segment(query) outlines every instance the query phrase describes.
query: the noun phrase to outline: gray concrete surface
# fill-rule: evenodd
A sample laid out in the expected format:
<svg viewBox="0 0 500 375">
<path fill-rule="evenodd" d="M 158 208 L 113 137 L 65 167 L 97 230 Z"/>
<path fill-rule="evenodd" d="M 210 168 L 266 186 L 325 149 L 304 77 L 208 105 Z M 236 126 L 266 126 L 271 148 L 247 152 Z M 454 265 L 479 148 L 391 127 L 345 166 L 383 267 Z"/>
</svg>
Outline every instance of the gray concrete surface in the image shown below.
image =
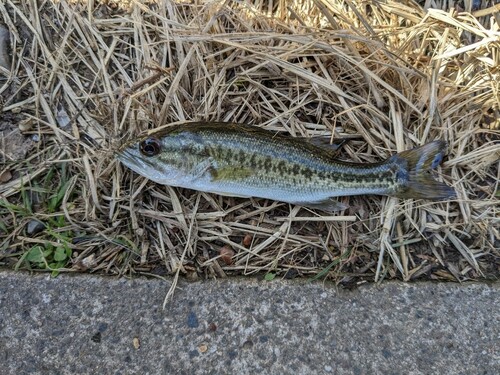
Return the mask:
<svg viewBox="0 0 500 375">
<path fill-rule="evenodd" d="M 0 374 L 7 374 L 468 374 L 500 374 L 500 285 L 468 284 L 417 284 L 387 283 L 380 286 L 368 285 L 352 291 L 342 290 L 316 283 L 246 280 L 226 280 L 188 284 L 183 282 L 165 311 L 160 308 L 170 283 L 153 279 L 123 279 L 62 275 L 52 280 L 46 275 L 32 275 L 2 271 L 0 275 Z"/>
</svg>

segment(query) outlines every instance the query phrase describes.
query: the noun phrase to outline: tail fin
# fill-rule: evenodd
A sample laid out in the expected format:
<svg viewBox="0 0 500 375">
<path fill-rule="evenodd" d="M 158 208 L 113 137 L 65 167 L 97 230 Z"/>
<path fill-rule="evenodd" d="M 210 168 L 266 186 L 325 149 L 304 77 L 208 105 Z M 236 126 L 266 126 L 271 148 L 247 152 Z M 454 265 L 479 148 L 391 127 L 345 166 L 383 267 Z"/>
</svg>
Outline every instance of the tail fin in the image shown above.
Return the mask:
<svg viewBox="0 0 500 375">
<path fill-rule="evenodd" d="M 456 197 L 456 193 L 454 189 L 441 182 L 436 181 L 431 174 L 431 170 L 435 168 L 441 163 L 446 147 L 446 143 L 442 141 L 434 141 L 424 145 L 392 156 L 389 161 L 397 164 L 401 169 L 398 178 L 402 183 L 401 188 L 396 191 L 394 195 L 401 198 L 412 198 L 433 199 L 438 200 Z"/>
</svg>

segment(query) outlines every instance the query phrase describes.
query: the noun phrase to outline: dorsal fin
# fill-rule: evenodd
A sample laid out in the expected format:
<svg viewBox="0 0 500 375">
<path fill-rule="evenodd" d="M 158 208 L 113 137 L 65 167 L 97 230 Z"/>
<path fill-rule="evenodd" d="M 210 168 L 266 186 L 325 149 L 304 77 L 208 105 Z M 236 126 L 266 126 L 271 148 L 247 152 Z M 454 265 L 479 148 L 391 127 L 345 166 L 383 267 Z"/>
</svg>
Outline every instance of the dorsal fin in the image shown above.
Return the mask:
<svg viewBox="0 0 500 375">
<path fill-rule="evenodd" d="M 339 154 L 342 147 L 349 139 L 335 139 L 331 143 L 331 138 L 327 137 L 294 137 L 294 138 L 310 144 L 316 147 L 320 148 L 330 154 L 331 157 L 335 157 Z"/>
</svg>

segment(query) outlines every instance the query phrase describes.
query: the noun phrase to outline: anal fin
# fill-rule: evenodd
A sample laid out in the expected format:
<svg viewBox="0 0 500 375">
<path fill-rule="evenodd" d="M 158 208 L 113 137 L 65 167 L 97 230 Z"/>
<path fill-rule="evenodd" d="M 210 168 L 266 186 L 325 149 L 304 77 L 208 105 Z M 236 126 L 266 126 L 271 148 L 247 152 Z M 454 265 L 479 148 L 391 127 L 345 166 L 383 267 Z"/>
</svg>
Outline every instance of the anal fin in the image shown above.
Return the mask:
<svg viewBox="0 0 500 375">
<path fill-rule="evenodd" d="M 295 204 L 314 209 L 321 210 L 327 212 L 335 212 L 344 210 L 348 208 L 349 206 L 334 199 L 330 198 L 321 201 L 305 202 L 296 202 Z"/>
</svg>

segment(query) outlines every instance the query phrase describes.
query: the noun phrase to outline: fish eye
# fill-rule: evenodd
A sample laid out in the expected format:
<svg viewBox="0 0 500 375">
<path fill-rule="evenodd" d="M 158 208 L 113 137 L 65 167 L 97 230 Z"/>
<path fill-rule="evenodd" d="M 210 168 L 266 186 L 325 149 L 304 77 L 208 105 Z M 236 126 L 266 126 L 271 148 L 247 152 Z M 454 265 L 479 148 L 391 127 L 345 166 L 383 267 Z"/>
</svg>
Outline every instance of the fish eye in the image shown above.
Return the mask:
<svg viewBox="0 0 500 375">
<path fill-rule="evenodd" d="M 140 142 L 139 148 L 141 153 L 146 156 L 154 156 L 158 154 L 160 152 L 161 148 L 161 144 L 159 140 L 151 137 Z"/>
</svg>

